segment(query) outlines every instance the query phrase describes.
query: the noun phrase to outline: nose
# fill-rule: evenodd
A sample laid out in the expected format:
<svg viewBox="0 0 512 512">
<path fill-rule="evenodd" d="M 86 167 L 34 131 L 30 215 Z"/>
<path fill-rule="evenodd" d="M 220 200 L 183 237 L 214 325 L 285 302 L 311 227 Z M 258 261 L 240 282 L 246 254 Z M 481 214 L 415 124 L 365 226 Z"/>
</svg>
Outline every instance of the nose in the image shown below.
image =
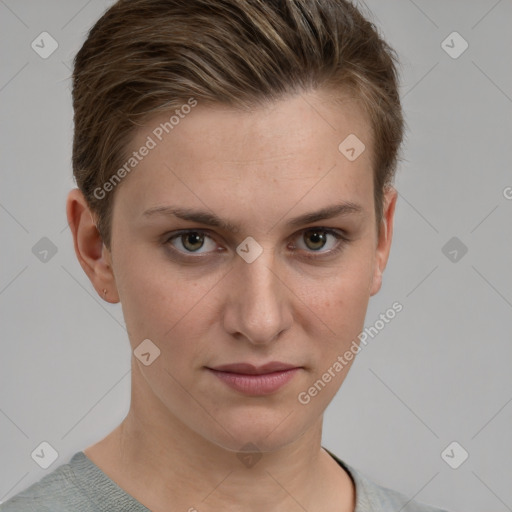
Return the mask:
<svg viewBox="0 0 512 512">
<path fill-rule="evenodd" d="M 271 249 L 264 251 L 254 262 L 248 263 L 241 258 L 236 261 L 234 270 L 230 272 L 229 293 L 225 307 L 223 320 L 225 330 L 233 336 L 246 340 L 255 345 L 268 345 L 278 338 L 280 334 L 291 327 L 293 319 L 290 300 L 291 291 L 283 284 L 282 267 L 276 264 Z"/>
</svg>

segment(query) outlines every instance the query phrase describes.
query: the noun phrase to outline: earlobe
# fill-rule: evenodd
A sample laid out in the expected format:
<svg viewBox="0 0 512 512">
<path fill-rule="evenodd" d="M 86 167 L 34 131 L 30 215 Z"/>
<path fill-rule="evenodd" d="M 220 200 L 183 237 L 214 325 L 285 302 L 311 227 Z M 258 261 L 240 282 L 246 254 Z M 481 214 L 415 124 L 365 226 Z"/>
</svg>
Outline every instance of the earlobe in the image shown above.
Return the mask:
<svg viewBox="0 0 512 512">
<path fill-rule="evenodd" d="M 395 208 L 398 194 L 394 186 L 388 185 L 385 190 L 384 195 L 382 220 L 380 224 L 377 246 L 374 261 L 373 275 L 370 290 L 370 295 L 373 296 L 380 290 L 382 283 L 382 276 L 388 260 L 390 252 L 393 232 L 393 228 Z"/>
<path fill-rule="evenodd" d="M 110 252 L 104 245 L 95 223 L 94 217 L 80 189 L 72 189 L 68 194 L 66 206 L 66 212 L 68 221 L 73 237 L 75 253 L 80 264 L 99 295 L 108 302 L 113 303 L 119 302 L 119 298 L 112 266 L 112 261 Z"/>
</svg>

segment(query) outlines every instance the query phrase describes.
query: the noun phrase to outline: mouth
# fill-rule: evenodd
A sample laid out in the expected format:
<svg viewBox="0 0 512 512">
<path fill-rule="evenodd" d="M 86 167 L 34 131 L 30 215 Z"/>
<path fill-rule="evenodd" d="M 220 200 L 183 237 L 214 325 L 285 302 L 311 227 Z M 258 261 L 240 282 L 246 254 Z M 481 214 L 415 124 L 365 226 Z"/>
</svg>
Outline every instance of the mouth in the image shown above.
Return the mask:
<svg viewBox="0 0 512 512">
<path fill-rule="evenodd" d="M 303 368 L 294 365 L 278 362 L 273 362 L 260 366 L 256 366 L 246 363 L 238 363 L 218 366 L 212 368 L 206 367 L 212 374 L 229 387 L 246 395 L 261 396 L 268 395 L 274 393 L 280 389 L 291 380 Z"/>
</svg>

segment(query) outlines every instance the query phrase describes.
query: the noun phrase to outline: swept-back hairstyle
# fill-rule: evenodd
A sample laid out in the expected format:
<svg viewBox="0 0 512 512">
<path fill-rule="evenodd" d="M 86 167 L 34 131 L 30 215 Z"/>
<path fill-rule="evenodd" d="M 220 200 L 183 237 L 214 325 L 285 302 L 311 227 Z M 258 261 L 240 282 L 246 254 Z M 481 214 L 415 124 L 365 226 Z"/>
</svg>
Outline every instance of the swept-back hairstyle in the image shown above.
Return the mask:
<svg viewBox="0 0 512 512">
<path fill-rule="evenodd" d="M 98 229 L 106 246 L 111 247 L 111 216 L 115 189 L 106 195 L 97 193 L 129 157 L 128 148 L 138 126 L 156 113 L 178 109 L 193 97 L 200 104 L 217 103 L 243 108 L 258 106 L 291 95 L 324 88 L 352 97 L 361 105 L 371 125 L 372 139 L 371 150 L 374 180 L 374 199 L 377 224 L 382 216 L 384 187 L 393 181 L 404 130 L 404 124 L 398 89 L 397 54 L 383 39 L 374 24 L 364 17 L 355 5 L 345 0 L 120 0 L 107 10 L 90 31 L 74 62 L 72 95 L 74 112 L 73 171 L 77 184 L 97 218 Z"/>
</svg>

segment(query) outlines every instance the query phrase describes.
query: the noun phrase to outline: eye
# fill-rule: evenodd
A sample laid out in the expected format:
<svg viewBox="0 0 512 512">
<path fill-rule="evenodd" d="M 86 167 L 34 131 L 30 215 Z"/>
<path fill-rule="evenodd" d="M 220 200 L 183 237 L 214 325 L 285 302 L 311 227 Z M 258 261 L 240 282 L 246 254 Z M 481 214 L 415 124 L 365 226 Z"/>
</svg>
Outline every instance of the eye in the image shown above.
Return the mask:
<svg viewBox="0 0 512 512">
<path fill-rule="evenodd" d="M 335 230 L 327 228 L 315 227 L 301 232 L 299 235 L 299 243 L 291 245 L 293 250 L 297 248 L 305 251 L 308 253 L 307 257 L 316 257 L 311 253 L 329 254 L 333 254 L 341 250 L 348 241 L 342 234 Z"/>
<path fill-rule="evenodd" d="M 185 253 L 197 253 L 201 254 L 207 252 L 212 252 L 216 249 L 217 245 L 204 231 L 183 231 L 171 237 L 166 241 L 180 252 Z M 205 249 L 204 251 L 200 249 Z"/>
<path fill-rule="evenodd" d="M 302 256 L 309 259 L 332 255 L 342 250 L 344 245 L 350 241 L 338 231 L 330 228 L 314 227 L 300 232 L 294 239 L 298 239 L 298 243 L 293 243 L 288 247 L 293 250 L 298 249 L 306 254 Z M 173 233 L 164 243 L 171 246 L 174 253 L 185 256 L 201 254 L 205 256 L 209 253 L 219 252 L 223 250 L 204 230 L 184 230 L 182 231 Z"/>
</svg>

